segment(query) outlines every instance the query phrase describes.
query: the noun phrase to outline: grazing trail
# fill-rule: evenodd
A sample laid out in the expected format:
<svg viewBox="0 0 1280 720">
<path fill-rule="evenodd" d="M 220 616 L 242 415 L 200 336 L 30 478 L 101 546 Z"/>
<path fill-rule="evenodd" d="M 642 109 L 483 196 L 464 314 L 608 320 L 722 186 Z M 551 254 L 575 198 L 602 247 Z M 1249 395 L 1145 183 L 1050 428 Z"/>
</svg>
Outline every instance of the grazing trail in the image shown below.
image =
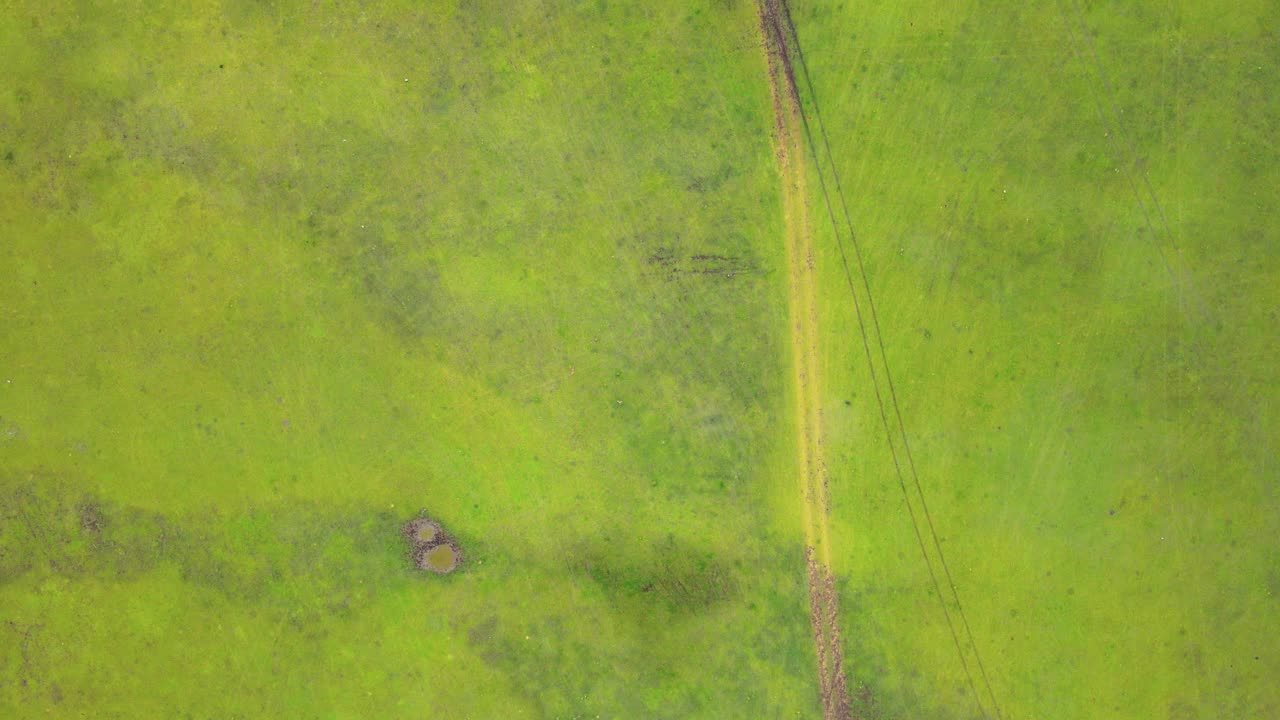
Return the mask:
<svg viewBox="0 0 1280 720">
<path fill-rule="evenodd" d="M 823 454 L 824 442 L 815 269 L 801 129 L 800 100 L 793 71 L 780 0 L 759 0 L 758 7 L 762 45 L 765 52 L 772 102 L 775 153 L 782 187 L 785 244 L 787 252 L 789 316 L 795 392 L 796 456 L 805 540 L 805 557 L 810 599 L 810 612 L 824 720 L 844 720 L 853 716 L 845 678 L 829 540 L 827 474 Z"/>
</svg>

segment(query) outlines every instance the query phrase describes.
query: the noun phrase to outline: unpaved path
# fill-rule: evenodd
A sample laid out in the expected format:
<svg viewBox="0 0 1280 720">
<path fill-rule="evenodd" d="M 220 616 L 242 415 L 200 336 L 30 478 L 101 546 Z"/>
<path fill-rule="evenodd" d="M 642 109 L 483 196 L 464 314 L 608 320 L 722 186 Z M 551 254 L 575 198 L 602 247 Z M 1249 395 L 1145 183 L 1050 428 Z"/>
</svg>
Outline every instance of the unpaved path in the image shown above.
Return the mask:
<svg viewBox="0 0 1280 720">
<path fill-rule="evenodd" d="M 774 145 L 782 187 L 785 244 L 787 249 L 789 309 L 794 379 L 798 492 L 802 505 L 805 540 L 805 559 L 810 595 L 810 615 L 815 644 L 824 720 L 842 720 L 853 717 L 844 675 L 836 592 L 832 575 L 828 520 L 827 474 L 823 456 L 823 427 L 815 269 L 808 199 L 800 101 L 791 64 L 791 56 L 781 0 L 758 0 L 760 31 L 766 56 L 774 116 Z"/>
</svg>

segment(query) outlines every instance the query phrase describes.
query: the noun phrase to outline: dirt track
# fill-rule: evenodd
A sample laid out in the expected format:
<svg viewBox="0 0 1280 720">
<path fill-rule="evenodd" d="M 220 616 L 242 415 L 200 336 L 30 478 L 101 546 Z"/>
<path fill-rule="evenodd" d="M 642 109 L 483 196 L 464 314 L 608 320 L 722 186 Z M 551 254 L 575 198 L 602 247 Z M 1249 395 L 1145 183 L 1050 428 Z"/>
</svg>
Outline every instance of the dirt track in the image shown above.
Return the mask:
<svg viewBox="0 0 1280 720">
<path fill-rule="evenodd" d="M 805 156 L 802 141 L 802 110 L 792 67 L 785 12 L 780 0 L 758 0 L 761 39 L 766 57 L 774 114 L 774 145 L 782 187 L 785 241 L 788 259 L 788 286 L 795 396 L 798 483 L 805 537 L 805 558 L 810 594 L 810 615 L 816 651 L 820 693 L 824 720 L 842 720 L 853 717 L 845 680 L 836 594 L 831 566 L 828 520 L 827 474 L 823 458 L 823 428 L 815 268 L 806 182 Z"/>
</svg>

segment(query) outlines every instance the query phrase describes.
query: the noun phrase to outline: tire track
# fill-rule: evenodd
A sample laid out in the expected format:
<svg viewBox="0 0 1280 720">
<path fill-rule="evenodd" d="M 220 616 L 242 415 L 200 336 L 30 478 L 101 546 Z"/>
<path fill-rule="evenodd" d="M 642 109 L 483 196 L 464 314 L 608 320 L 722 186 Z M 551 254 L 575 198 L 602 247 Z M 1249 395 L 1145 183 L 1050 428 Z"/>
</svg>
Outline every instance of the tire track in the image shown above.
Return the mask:
<svg viewBox="0 0 1280 720">
<path fill-rule="evenodd" d="M 802 139 L 800 100 L 779 0 L 760 0 L 758 5 L 761 39 L 765 54 L 772 101 L 775 155 L 782 187 L 784 235 L 788 261 L 788 296 L 794 378 L 797 464 L 805 540 L 805 559 L 810 599 L 810 617 L 816 652 L 819 687 L 824 720 L 844 720 L 853 718 L 845 677 L 829 537 L 828 477 L 823 459 L 823 427 L 815 268 Z"/>
</svg>

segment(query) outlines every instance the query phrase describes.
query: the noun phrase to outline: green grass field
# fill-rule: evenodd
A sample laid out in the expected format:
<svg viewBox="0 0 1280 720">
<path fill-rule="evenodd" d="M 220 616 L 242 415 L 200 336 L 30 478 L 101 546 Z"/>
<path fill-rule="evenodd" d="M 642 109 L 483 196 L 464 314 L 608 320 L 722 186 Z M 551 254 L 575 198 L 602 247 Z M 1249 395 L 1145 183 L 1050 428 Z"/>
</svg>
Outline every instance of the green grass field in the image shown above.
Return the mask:
<svg viewBox="0 0 1280 720">
<path fill-rule="evenodd" d="M 928 3 L 900 3 L 881 13 L 799 3 L 795 17 L 868 273 L 912 453 L 947 562 L 998 704 L 1008 718 L 1262 718 L 1280 714 L 1280 646 L 1267 637 L 1280 603 L 1278 566 L 1276 321 L 1280 298 L 1280 230 L 1269 190 L 1280 185 L 1275 136 L 1279 127 L 1276 7 L 1262 4 L 1216 8 L 1208 2 L 1142 6 L 1061 2 L 1034 9 L 1010 3 L 996 11 L 963 4 L 943 15 Z M 903 505 L 844 277 L 835 250 L 827 256 L 829 403 L 844 482 L 833 482 L 835 538 L 843 544 L 843 612 L 851 678 L 870 687 L 887 717 L 974 717 L 976 707 Z M 962 625 L 961 645 L 988 712 L 995 716 Z M 834 247 L 829 224 L 817 245 Z"/>
<path fill-rule="evenodd" d="M 205 3 L 178 11 L 153 3 L 11 3 L 0 22 L 0 717 L 190 718 L 820 718 L 796 485 L 786 262 L 768 83 L 752 2 L 650 3 L 597 2 Z M 1280 595 L 1275 329 L 1280 298 L 1277 146 L 1280 12 L 1269 4 L 957 4 L 899 3 L 877 8 L 797 1 L 792 13 L 813 84 L 803 99 L 831 143 L 809 159 L 820 290 L 831 517 L 848 681 L 864 718 L 979 718 L 1047 718 L 1263 718 L 1280 714 L 1280 646 L 1268 636 Z M 900 489 L 818 177 L 833 185 L 833 159 L 858 238 L 915 467 L 969 628 L 953 640 L 954 598 L 939 604 Z M 399 528 L 422 510 L 443 522 L 467 553 L 459 572 L 430 577 L 412 569 Z"/>
</svg>

